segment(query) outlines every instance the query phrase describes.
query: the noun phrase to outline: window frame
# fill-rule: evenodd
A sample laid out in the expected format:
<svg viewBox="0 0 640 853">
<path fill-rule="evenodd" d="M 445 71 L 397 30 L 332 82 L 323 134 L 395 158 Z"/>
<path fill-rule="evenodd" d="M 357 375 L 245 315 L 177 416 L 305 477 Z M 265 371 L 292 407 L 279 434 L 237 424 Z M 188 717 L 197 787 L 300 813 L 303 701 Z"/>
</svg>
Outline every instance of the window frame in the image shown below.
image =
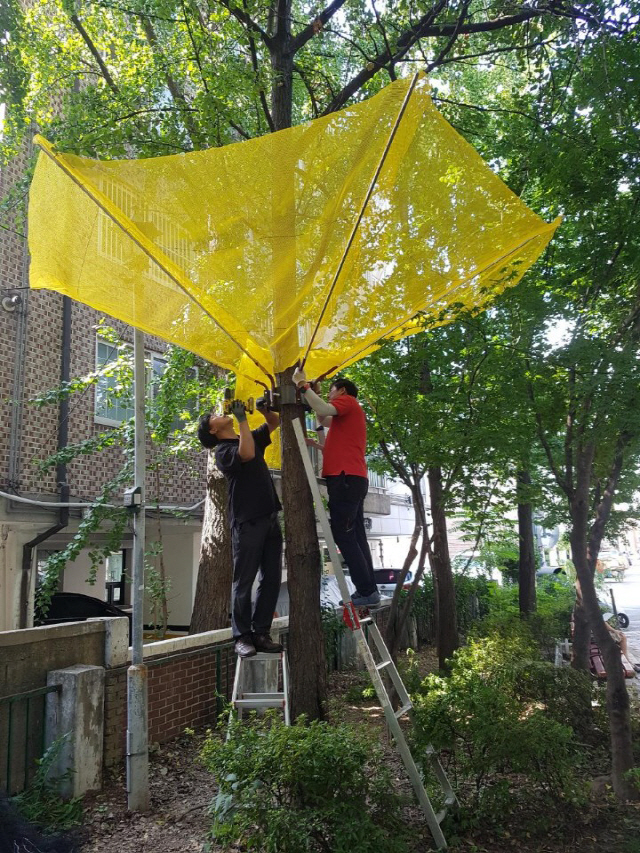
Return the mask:
<svg viewBox="0 0 640 853">
<path fill-rule="evenodd" d="M 105 426 L 117 427 L 129 418 L 124 417 L 120 419 L 111 418 L 98 412 L 98 384 L 100 380 L 99 378 L 94 389 L 94 423 Z M 96 334 L 95 357 L 95 369 L 98 370 L 105 365 L 99 363 L 99 346 L 101 343 L 115 349 L 118 356 L 121 350 L 130 346 L 123 342 L 117 345 L 113 344 L 98 334 Z M 134 412 L 133 399 L 133 388 L 132 391 L 132 403 L 131 407 L 125 407 L 131 410 L 131 415 L 128 417 L 132 417 Z"/>
</svg>

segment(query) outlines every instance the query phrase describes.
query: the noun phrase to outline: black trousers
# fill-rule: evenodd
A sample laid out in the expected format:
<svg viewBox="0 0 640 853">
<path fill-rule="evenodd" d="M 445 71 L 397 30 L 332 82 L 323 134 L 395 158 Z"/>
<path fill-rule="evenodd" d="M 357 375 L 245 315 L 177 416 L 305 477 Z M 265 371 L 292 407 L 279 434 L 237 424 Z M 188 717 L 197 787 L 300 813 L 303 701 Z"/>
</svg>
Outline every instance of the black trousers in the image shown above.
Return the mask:
<svg viewBox="0 0 640 853">
<path fill-rule="evenodd" d="M 368 478 L 343 473 L 337 476 L 326 476 L 331 529 L 335 540 L 348 567 L 353 582 L 359 595 L 368 596 L 377 590 L 371 553 L 369 548 L 364 525 L 363 505 L 368 489 Z"/>
<path fill-rule="evenodd" d="M 269 515 L 232 525 L 232 545 L 234 565 L 234 572 L 232 590 L 232 628 L 234 639 L 252 632 L 258 634 L 269 633 L 281 585 L 281 575 L 282 535 L 276 514 Z M 255 579 L 259 574 L 259 582 L 255 603 L 252 609 L 252 589 Z"/>
</svg>

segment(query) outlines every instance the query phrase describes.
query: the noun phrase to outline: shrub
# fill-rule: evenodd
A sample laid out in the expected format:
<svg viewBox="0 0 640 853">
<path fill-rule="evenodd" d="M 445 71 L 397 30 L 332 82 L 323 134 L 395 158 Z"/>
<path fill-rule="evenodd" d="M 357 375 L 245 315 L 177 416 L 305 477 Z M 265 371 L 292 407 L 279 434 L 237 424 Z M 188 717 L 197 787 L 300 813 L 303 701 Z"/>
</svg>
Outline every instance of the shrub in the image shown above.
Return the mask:
<svg viewBox="0 0 640 853">
<path fill-rule="evenodd" d="M 82 804 L 80 798 L 73 798 L 69 800 L 63 800 L 58 792 L 59 782 L 68 779 L 71 771 L 57 777 L 52 774 L 67 735 L 54 741 L 47 749 L 41 759 L 37 761 L 37 770 L 27 789 L 13 798 L 13 804 L 24 819 L 45 829 L 49 832 L 56 832 L 70 829 L 81 823 L 83 814 Z"/>
<path fill-rule="evenodd" d="M 514 635 L 507 632 L 473 640 L 455 654 L 450 677 L 428 676 L 414 697 L 414 735 L 417 754 L 425 754 L 426 745 L 431 744 L 448 758 L 448 771 L 455 781 L 462 807 L 462 821 L 470 824 L 497 825 L 525 805 L 548 806 L 559 802 L 576 805 L 582 802 L 584 791 L 577 774 L 582 754 L 573 729 L 574 715 L 588 714 L 591 685 L 584 675 L 540 661 L 537 644 L 529 628 L 521 623 Z"/>
<path fill-rule="evenodd" d="M 488 613 L 491 590 L 496 585 L 484 577 L 472 578 L 459 574 L 454 574 L 453 578 L 456 601 L 456 609 L 459 633 L 464 636 L 469 632 L 473 624 Z M 412 614 L 416 617 L 420 639 L 429 641 L 433 640 L 433 626 L 434 596 L 433 581 L 430 575 L 425 575 L 416 592 L 412 606 Z"/>
<path fill-rule="evenodd" d="M 573 586 L 565 580 L 552 577 L 541 582 L 537 590 L 537 609 L 535 613 L 530 614 L 524 623 L 520 616 L 518 602 L 518 588 L 513 586 L 502 587 L 494 586 L 488 592 L 488 614 L 474 629 L 475 636 L 488 636 L 493 635 L 512 636 L 518 633 L 520 624 L 526 624 L 526 631 L 545 657 L 552 658 L 554 653 L 556 640 L 568 636 L 571 616 L 575 599 L 575 592 Z"/>
<path fill-rule="evenodd" d="M 319 851 L 373 853 L 405 853 L 409 849 L 398 797 L 391 792 L 391 778 L 379 751 L 364 734 L 346 725 L 333 726 L 316 721 L 307 726 L 302 718 L 289 727 L 269 714 L 265 719 L 249 724 L 235 723 L 227 742 L 210 735 L 203 750 L 203 760 L 219 782 L 219 793 L 213 805 L 212 837 L 220 844 L 238 843 L 257 853 L 315 853 Z"/>
</svg>

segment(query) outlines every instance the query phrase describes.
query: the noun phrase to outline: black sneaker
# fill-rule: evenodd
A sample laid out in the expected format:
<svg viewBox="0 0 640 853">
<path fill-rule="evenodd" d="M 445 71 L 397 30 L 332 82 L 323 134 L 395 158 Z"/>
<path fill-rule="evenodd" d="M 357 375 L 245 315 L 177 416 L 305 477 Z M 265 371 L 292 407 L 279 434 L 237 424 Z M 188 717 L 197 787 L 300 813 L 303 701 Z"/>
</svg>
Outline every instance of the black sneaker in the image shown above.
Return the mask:
<svg viewBox="0 0 640 853">
<path fill-rule="evenodd" d="M 376 591 L 367 596 L 362 596 L 356 593 L 353 594 L 351 598 L 353 604 L 357 607 L 363 607 L 374 606 L 380 603 L 381 599 L 379 592 L 376 589 Z"/>
</svg>

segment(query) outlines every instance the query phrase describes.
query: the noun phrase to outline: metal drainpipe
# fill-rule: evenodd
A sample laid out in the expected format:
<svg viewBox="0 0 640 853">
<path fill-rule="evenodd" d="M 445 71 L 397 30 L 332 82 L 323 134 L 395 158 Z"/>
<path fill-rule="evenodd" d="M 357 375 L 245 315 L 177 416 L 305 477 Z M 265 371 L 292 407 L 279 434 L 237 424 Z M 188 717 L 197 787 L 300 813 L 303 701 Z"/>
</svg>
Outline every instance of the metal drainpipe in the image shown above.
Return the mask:
<svg viewBox="0 0 640 853">
<path fill-rule="evenodd" d="M 67 527 L 69 519 L 69 507 L 60 507 L 59 512 L 59 522 L 23 545 L 20 603 L 20 628 L 28 627 L 30 581 L 31 577 L 33 549 L 59 531 Z M 60 376 L 61 382 L 68 382 L 70 377 L 71 311 L 71 298 L 63 296 L 62 308 L 63 312 L 61 367 Z M 68 446 L 68 426 L 69 404 L 68 398 L 65 397 L 59 402 L 57 452 Z M 60 502 L 69 502 L 69 488 L 67 480 L 67 465 L 60 462 L 56 467 L 56 480 Z"/>
</svg>

